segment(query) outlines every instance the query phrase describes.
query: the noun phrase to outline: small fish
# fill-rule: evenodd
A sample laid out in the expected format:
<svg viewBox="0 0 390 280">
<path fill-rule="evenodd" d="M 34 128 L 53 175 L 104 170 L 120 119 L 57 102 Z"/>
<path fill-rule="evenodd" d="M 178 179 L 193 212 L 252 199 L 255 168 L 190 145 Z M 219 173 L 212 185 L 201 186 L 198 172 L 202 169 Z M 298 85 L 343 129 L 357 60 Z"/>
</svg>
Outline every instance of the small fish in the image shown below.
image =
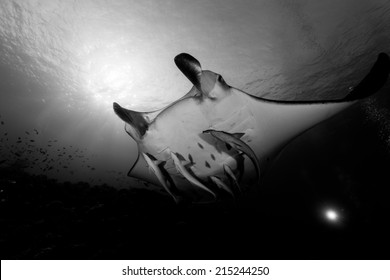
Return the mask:
<svg viewBox="0 0 390 280">
<path fill-rule="evenodd" d="M 240 138 L 245 134 L 241 133 L 236 133 L 232 134 L 222 131 L 210 130 L 206 130 L 202 132 L 205 134 L 209 133 L 210 134 L 214 137 L 224 142 L 229 145 L 236 150 L 241 152 L 248 156 L 255 166 L 256 167 L 257 177 L 259 180 L 260 176 L 260 165 L 256 155 L 249 145 L 248 145 L 243 141 Z"/>
<path fill-rule="evenodd" d="M 179 173 L 184 177 L 192 184 L 208 192 L 214 196 L 214 198 L 216 198 L 216 194 L 211 190 L 203 184 L 193 176 L 192 176 L 175 154 L 172 151 L 171 153 L 171 157 L 173 160 L 176 168 Z"/>
<path fill-rule="evenodd" d="M 214 184 L 215 184 L 221 189 L 225 190 L 227 192 L 234 198 L 235 196 L 232 190 L 219 178 L 215 176 L 212 176 L 210 177 Z"/>
<path fill-rule="evenodd" d="M 162 162 L 158 161 L 159 160 L 154 160 L 148 155 L 144 153 L 142 153 L 142 155 L 147 163 L 149 167 L 149 168 L 155 175 L 160 183 L 167 192 L 173 198 L 176 203 L 179 203 L 180 198 L 176 195 L 174 194 L 175 190 L 170 186 L 166 177 L 162 172 L 159 166 Z"/>
<path fill-rule="evenodd" d="M 229 165 L 225 164 L 223 166 L 225 175 L 232 181 L 239 191 L 240 192 L 242 192 L 242 188 L 241 190 L 240 184 L 239 184 L 237 179 Z"/>
</svg>

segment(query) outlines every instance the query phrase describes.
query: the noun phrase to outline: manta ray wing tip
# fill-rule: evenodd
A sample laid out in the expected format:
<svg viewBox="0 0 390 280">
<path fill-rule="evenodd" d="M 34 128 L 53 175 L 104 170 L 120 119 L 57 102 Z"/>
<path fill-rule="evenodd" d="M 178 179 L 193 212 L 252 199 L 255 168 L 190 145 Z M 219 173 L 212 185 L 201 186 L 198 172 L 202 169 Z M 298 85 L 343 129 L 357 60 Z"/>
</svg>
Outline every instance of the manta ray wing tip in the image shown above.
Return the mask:
<svg viewBox="0 0 390 280">
<path fill-rule="evenodd" d="M 390 58 L 388 54 L 384 52 L 382 52 L 378 54 L 378 59 L 385 61 L 389 64 L 390 64 Z"/>
<path fill-rule="evenodd" d="M 345 97 L 345 101 L 352 101 L 365 98 L 371 96 L 382 88 L 385 84 L 387 80 L 390 73 L 390 57 L 386 53 L 382 52 L 383 53 L 379 53 L 376 61 L 369 72 L 358 85 L 351 90 L 349 94 Z"/>
</svg>

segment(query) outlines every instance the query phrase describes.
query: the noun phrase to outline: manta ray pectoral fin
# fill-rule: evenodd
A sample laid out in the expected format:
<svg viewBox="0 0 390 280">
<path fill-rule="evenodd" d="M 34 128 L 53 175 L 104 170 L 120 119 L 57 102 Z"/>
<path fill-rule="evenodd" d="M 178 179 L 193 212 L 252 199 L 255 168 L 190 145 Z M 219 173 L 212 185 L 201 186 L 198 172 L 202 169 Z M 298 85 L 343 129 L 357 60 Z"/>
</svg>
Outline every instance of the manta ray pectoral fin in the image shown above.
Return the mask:
<svg viewBox="0 0 390 280">
<path fill-rule="evenodd" d="M 343 98 L 328 100 L 294 101 L 296 100 L 289 101 L 285 101 L 268 99 L 260 97 L 254 97 L 255 99 L 271 103 L 303 105 L 323 104 L 342 103 L 346 103 L 363 99 L 367 97 L 371 96 L 381 89 L 385 84 L 390 74 L 390 57 L 385 53 L 380 53 L 377 58 L 369 73 L 365 76 L 357 86 L 353 87 L 351 91 Z"/>
<path fill-rule="evenodd" d="M 230 179 L 235 185 L 239 191 L 240 192 L 242 192 L 241 186 L 239 184 L 237 179 L 229 165 L 225 164 L 223 165 L 224 171 L 225 173 L 228 178 L 230 178 Z"/>
<path fill-rule="evenodd" d="M 208 192 L 213 195 L 214 198 L 216 198 L 216 194 L 211 190 L 194 177 L 189 172 L 176 155 L 175 153 L 171 152 L 171 157 L 173 160 L 176 168 L 179 173 L 193 185 L 202 189 Z"/>
<path fill-rule="evenodd" d="M 149 122 L 147 120 L 143 115 L 143 113 L 132 111 L 124 108 L 119 105 L 118 103 L 114 102 L 113 104 L 113 108 L 115 112 L 118 116 L 120 118 L 126 123 L 125 129 L 126 131 L 134 140 L 139 141 L 146 132 L 147 131 L 149 126 Z"/>
<path fill-rule="evenodd" d="M 219 178 L 215 176 L 210 176 L 210 178 L 215 185 L 220 188 L 224 190 L 230 194 L 234 199 L 235 197 L 235 196 L 232 190 Z"/>
<path fill-rule="evenodd" d="M 386 82 L 390 72 L 390 59 L 388 55 L 384 53 L 380 53 L 375 63 L 368 74 L 365 77 L 344 99 L 346 101 L 351 101 L 361 99 L 369 96 L 377 92 Z"/>
</svg>

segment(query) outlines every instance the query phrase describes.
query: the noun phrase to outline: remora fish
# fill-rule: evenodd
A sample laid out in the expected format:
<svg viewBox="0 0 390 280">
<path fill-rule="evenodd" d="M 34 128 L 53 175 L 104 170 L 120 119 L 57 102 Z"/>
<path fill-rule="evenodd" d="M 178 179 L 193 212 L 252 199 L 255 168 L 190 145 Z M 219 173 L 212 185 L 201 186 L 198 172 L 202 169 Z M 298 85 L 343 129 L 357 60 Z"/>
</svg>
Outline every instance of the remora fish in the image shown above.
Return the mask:
<svg viewBox="0 0 390 280">
<path fill-rule="evenodd" d="M 180 199 L 180 197 L 178 197 L 174 194 L 175 190 L 170 185 L 159 166 L 161 163 L 158 161 L 153 160 L 150 156 L 144 153 L 142 153 L 143 157 L 146 161 L 148 165 L 150 170 L 155 174 L 159 182 L 164 188 L 167 192 L 168 194 L 172 196 L 176 203 L 179 203 Z"/>
<path fill-rule="evenodd" d="M 175 154 L 171 152 L 171 158 L 172 158 L 176 168 L 178 172 L 192 184 L 208 192 L 214 196 L 215 197 L 216 197 L 215 193 L 203 184 L 196 179 L 193 175 L 191 175 L 189 171 L 178 158 Z"/>
<path fill-rule="evenodd" d="M 254 165 L 255 165 L 258 179 L 259 179 L 260 173 L 260 165 L 256 156 L 256 155 L 252 149 L 246 143 L 239 139 L 244 135 L 242 133 L 238 133 L 232 134 L 226 132 L 213 130 L 205 130 L 207 131 L 203 131 L 203 133 L 209 133 L 216 138 L 231 146 L 233 148 L 237 150 L 242 152 L 250 158 Z"/>
<path fill-rule="evenodd" d="M 302 101 L 277 101 L 253 96 L 228 85 L 219 74 L 202 69 L 198 60 L 188 54 L 183 53 L 175 57 L 175 64 L 194 85 L 187 95 L 163 109 L 152 112 L 137 112 L 126 109 L 115 103 L 113 105 L 115 113 L 125 122 L 125 130 L 137 143 L 139 153 L 150 154 L 157 160 L 165 163 L 162 174 L 183 194 L 192 197 L 193 201 L 205 202 L 214 200 L 212 194 L 220 191 L 212 182 L 212 176 L 217 177 L 226 184 L 233 181 L 241 186 L 248 186 L 255 176 L 258 168 L 253 164 L 246 161 L 243 153 L 231 148 L 211 135 L 201 133 L 208 130 L 220 131 L 231 134 L 242 133 L 242 140 L 254 153 L 263 175 L 268 166 L 283 147 L 292 139 L 310 128 L 334 115 L 357 101 L 373 94 L 383 86 L 387 80 L 390 69 L 390 60 L 387 54 L 381 52 L 368 75 L 344 97 L 336 100 Z M 139 156 L 127 175 L 145 180 L 158 185 L 160 181 L 155 177 L 149 175 L 145 158 Z M 191 162 L 191 167 L 179 165 L 183 170 L 179 172 L 172 156 Z M 194 180 L 201 184 L 194 184 Z M 206 190 L 200 186 L 207 186 Z M 184 171 L 188 171 L 191 177 Z"/>
</svg>

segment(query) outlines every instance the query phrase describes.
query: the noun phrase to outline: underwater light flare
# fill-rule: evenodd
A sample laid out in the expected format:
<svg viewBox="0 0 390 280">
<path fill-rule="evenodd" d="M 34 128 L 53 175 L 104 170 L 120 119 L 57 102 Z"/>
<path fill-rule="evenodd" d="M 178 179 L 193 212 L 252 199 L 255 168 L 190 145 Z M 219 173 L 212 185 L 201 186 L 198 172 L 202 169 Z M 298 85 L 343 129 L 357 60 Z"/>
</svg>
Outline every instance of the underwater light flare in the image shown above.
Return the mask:
<svg viewBox="0 0 390 280">
<path fill-rule="evenodd" d="M 134 62 L 126 53 L 120 52 L 117 48 L 113 47 L 114 48 L 104 48 L 95 50 L 89 55 L 85 56 L 84 67 L 84 72 L 85 92 L 90 97 L 92 102 L 97 103 L 97 105 L 105 105 L 109 106 L 112 100 L 117 98 L 121 99 L 128 96 L 128 92 L 132 89 L 133 83 L 132 77 L 136 76 L 138 79 L 140 75 L 139 73 L 134 73 Z M 134 101 L 134 96 L 132 96 Z"/>
<path fill-rule="evenodd" d="M 327 209 L 325 212 L 325 216 L 328 221 L 334 222 L 338 221 L 339 217 L 339 214 L 333 209 Z"/>
</svg>

